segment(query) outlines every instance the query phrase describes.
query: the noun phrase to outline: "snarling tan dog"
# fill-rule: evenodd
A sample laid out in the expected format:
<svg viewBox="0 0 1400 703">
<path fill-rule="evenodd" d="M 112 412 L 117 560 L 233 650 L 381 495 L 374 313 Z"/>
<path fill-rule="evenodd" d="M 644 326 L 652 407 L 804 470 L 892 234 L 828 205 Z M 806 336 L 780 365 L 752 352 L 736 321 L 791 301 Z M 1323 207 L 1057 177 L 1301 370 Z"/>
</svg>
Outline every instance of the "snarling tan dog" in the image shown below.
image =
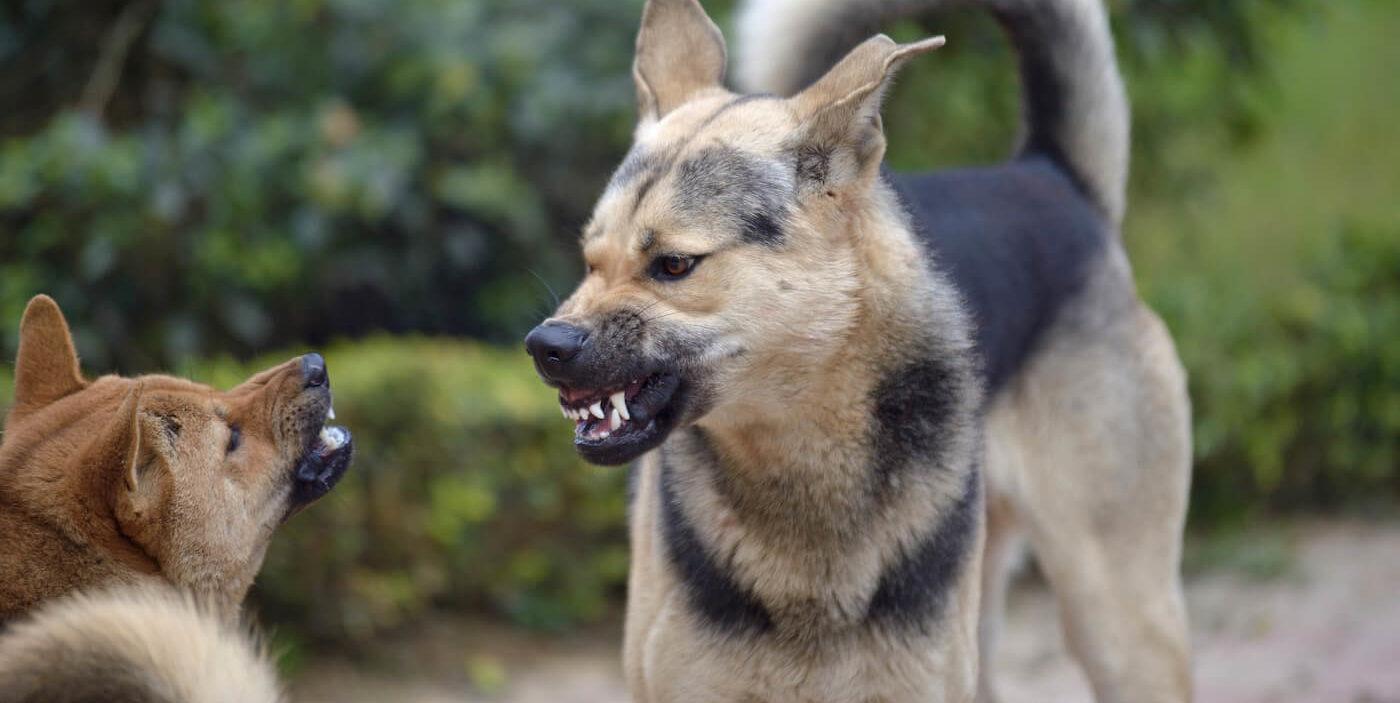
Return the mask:
<svg viewBox="0 0 1400 703">
<path fill-rule="evenodd" d="M 623 664 L 638 701 L 961 701 L 993 694 L 986 668 L 1001 612 L 1008 554 L 1024 532 L 1062 604 L 1067 634 L 1101 701 L 1181 701 L 1190 697 L 1189 652 L 1177 567 L 1189 476 L 1188 406 L 1183 374 L 1164 326 L 1139 300 L 1118 238 L 1127 156 L 1127 112 L 1104 12 L 1095 0 L 985 0 L 1021 50 L 1026 102 L 1025 140 L 1014 160 L 992 167 L 909 177 L 884 174 L 880 102 L 897 67 L 942 41 L 898 45 L 882 35 L 853 46 L 885 20 L 939 5 L 935 0 L 780 0 L 751 4 L 744 13 L 748 50 L 739 74 L 767 94 L 737 95 L 721 86 L 727 54 L 722 36 L 695 0 L 649 0 L 643 15 L 634 69 L 640 117 L 633 147 L 602 196 L 581 240 L 588 275 L 569 299 L 525 340 L 541 377 L 558 388 L 563 413 L 575 422 L 575 446 L 587 460 L 610 464 L 637 460 L 632 509 L 632 557 Z"/>
<path fill-rule="evenodd" d="M 353 452 L 351 435 L 342 427 L 326 427 L 332 396 L 323 358 L 310 353 L 269 369 L 226 392 L 170 376 L 83 378 L 65 319 L 52 299 L 39 295 L 28 304 L 21 323 L 14 396 L 0 451 L 0 643 L 0 690 L 26 701 L 91 700 L 275 700 L 268 667 L 239 634 L 229 633 L 275 529 L 293 514 L 330 490 L 347 469 Z M 272 692 L 242 699 L 239 692 Z M 102 593 L 64 601 L 76 593 Z"/>
</svg>

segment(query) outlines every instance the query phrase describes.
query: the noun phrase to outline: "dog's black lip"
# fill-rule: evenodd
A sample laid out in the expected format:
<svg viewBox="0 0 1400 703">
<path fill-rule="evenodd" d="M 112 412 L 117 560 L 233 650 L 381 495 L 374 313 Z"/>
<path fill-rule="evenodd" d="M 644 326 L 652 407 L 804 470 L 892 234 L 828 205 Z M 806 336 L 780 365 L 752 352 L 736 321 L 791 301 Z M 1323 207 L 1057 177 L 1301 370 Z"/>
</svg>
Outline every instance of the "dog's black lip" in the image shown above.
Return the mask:
<svg viewBox="0 0 1400 703">
<path fill-rule="evenodd" d="M 320 427 L 307 445 L 293 473 L 293 484 L 292 505 L 287 517 L 306 505 L 328 494 L 344 475 L 353 458 L 354 442 L 353 434 L 343 427 L 334 426 L 345 434 L 345 442 L 333 451 L 323 452 L 324 445 L 319 438 L 320 432 L 329 427 Z"/>
<path fill-rule="evenodd" d="M 673 376 L 676 383 L 642 428 L 623 431 L 603 439 L 594 440 L 575 436 L 574 445 L 581 458 L 591 463 L 605 466 L 625 464 L 660 445 L 675 427 L 684 408 L 688 385 L 683 377 Z"/>
</svg>

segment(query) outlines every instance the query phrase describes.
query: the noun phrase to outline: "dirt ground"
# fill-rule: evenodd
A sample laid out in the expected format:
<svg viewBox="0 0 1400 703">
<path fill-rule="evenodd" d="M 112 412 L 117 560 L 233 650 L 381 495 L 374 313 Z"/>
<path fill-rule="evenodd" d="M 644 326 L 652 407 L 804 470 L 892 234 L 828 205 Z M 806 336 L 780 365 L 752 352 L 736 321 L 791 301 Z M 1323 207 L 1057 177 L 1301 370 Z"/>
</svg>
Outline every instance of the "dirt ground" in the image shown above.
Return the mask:
<svg viewBox="0 0 1400 703">
<path fill-rule="evenodd" d="M 1187 581 L 1194 644 L 1197 700 L 1203 703 L 1400 703 L 1400 524 L 1333 522 L 1278 528 L 1231 540 L 1224 548 L 1192 545 L 1206 566 Z M 292 683 L 291 701 L 426 703 L 620 703 L 627 700 L 620 674 L 616 631 L 543 639 L 444 619 L 388 642 L 372 667 L 341 660 L 320 661 L 304 669 Z M 1062 644 L 1054 601 L 1039 580 L 1024 577 L 1011 596 L 1002 648 L 996 666 L 1007 703 L 1090 701 L 1087 683 Z"/>
</svg>

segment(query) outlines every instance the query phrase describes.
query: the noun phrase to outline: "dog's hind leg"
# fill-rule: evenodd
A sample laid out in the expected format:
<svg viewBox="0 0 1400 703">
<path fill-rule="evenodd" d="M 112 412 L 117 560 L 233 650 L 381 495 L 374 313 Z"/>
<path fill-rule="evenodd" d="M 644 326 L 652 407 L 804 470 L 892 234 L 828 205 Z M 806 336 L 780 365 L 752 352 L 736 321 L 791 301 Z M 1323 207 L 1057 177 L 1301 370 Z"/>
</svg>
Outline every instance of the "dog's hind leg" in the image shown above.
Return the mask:
<svg viewBox="0 0 1400 703">
<path fill-rule="evenodd" d="M 990 475 L 1001 474 L 1000 463 L 1011 459 L 999 455 L 998 447 L 994 445 L 989 448 L 987 458 L 989 468 L 989 487 L 987 502 L 986 538 L 983 557 L 981 608 L 979 619 L 979 677 L 977 703 L 995 703 L 999 700 L 994 689 L 994 664 L 997 646 L 1003 625 L 1008 582 L 1015 563 L 1022 554 L 1024 540 L 1012 507 L 990 484 Z"/>
<path fill-rule="evenodd" d="M 1189 636 L 1179 575 L 1181 541 L 1188 495 L 1190 466 L 1189 409 L 1184 374 L 1163 323 L 1132 296 L 1114 303 L 1081 303 L 1062 315 L 994 413 L 1008 413 L 992 420 L 1012 426 L 1025 462 L 1012 478 L 1011 497 L 1030 538 L 1031 546 L 1060 604 L 1067 644 L 1084 667 L 1099 702 L 1182 702 L 1192 698 Z"/>
</svg>

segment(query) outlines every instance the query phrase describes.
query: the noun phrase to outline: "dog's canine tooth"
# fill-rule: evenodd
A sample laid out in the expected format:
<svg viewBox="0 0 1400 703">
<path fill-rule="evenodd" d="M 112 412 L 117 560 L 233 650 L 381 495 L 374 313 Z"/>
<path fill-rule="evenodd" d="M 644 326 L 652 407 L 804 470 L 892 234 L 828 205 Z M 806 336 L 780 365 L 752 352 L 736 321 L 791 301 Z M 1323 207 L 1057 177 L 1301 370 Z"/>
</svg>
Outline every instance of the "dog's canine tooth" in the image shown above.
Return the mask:
<svg viewBox="0 0 1400 703">
<path fill-rule="evenodd" d="M 336 420 L 336 415 L 334 410 L 333 405 L 328 406 L 327 415 L 327 420 Z"/>
<path fill-rule="evenodd" d="M 622 424 L 623 421 L 617 409 L 613 408 L 609 414 L 609 421 L 610 429 L 614 431 L 618 430 Z"/>
<path fill-rule="evenodd" d="M 619 391 L 610 396 L 611 403 L 624 420 L 631 420 L 630 413 L 627 408 L 625 398 L 625 391 Z"/>
<path fill-rule="evenodd" d="M 602 410 L 601 405 L 601 401 L 597 401 L 590 405 L 588 409 L 597 419 L 604 419 L 605 415 Z"/>
</svg>

